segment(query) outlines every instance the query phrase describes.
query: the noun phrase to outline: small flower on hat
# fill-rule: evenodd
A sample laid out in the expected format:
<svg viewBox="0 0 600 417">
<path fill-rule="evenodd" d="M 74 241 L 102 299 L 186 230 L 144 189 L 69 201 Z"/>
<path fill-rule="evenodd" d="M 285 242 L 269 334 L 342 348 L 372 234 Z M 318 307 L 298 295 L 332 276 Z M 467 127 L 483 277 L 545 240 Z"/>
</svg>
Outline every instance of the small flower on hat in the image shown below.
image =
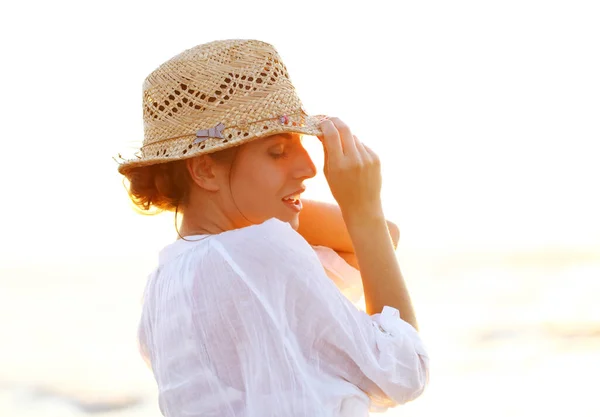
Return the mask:
<svg viewBox="0 0 600 417">
<path fill-rule="evenodd" d="M 286 115 L 282 115 L 280 118 L 280 122 L 287 125 L 289 122 L 289 117 Z"/>
</svg>

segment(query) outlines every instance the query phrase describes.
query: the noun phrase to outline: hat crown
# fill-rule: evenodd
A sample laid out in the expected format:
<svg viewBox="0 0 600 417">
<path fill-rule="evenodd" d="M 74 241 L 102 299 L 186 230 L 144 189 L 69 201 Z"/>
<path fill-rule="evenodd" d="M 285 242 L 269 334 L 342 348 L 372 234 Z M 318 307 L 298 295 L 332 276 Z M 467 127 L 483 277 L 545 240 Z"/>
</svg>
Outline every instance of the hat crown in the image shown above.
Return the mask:
<svg viewBox="0 0 600 417">
<path fill-rule="evenodd" d="M 247 124 L 297 111 L 302 105 L 291 82 L 287 69 L 273 46 L 262 41 L 233 39 L 206 43 L 187 50 L 175 56 L 161 65 L 145 78 L 143 90 L 144 146 L 171 138 L 191 134 L 200 129 L 207 129 L 221 122 L 228 127 Z"/>
<path fill-rule="evenodd" d="M 266 136 L 286 132 L 314 135 L 320 134 L 319 122 L 323 116 L 307 114 L 291 82 L 287 69 L 275 48 L 271 44 L 258 40 L 231 39 L 213 41 L 185 50 L 162 64 L 146 77 L 143 84 L 143 105 L 144 139 L 140 150 L 130 160 L 118 155 L 119 172 L 123 174 L 133 168 L 187 158 L 204 153 L 214 152 Z"/>
</svg>

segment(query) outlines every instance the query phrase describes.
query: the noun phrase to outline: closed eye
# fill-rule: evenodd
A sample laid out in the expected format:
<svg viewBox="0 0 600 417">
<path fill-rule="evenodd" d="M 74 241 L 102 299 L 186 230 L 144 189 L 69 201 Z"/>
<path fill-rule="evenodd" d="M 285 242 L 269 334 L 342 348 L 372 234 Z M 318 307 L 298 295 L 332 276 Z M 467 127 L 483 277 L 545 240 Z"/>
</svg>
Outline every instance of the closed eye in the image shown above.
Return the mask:
<svg viewBox="0 0 600 417">
<path fill-rule="evenodd" d="M 286 152 L 283 152 L 279 153 L 270 153 L 270 156 L 274 158 L 274 159 L 287 158 L 288 154 Z"/>
<path fill-rule="evenodd" d="M 278 143 L 277 145 L 271 146 L 268 150 L 268 154 L 275 159 L 281 158 L 284 153 L 284 147 L 285 147 L 283 143 Z"/>
</svg>

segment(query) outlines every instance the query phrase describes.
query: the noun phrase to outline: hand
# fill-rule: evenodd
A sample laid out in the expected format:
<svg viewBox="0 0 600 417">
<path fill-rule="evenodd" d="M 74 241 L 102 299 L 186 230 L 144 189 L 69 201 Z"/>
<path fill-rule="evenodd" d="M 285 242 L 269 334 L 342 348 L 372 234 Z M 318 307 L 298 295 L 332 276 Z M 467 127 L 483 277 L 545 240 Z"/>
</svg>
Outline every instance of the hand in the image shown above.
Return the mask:
<svg viewBox="0 0 600 417">
<path fill-rule="evenodd" d="M 323 144 L 325 154 L 324 173 L 332 193 L 344 215 L 351 215 L 356 214 L 360 215 L 369 214 L 374 210 L 381 212 L 381 201 L 380 194 L 382 181 L 379 158 L 375 152 L 361 142 L 353 135 L 348 126 L 337 117 L 333 117 L 319 123 L 323 134 L 318 136 Z"/>
</svg>

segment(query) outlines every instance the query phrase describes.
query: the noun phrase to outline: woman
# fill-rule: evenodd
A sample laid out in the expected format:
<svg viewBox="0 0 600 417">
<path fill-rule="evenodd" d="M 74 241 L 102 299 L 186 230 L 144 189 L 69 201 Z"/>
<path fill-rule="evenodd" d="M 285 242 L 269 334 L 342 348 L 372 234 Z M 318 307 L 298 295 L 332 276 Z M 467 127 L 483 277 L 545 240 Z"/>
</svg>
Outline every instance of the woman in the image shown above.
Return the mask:
<svg viewBox="0 0 600 417">
<path fill-rule="evenodd" d="M 224 40 L 196 46 L 168 60 L 149 75 L 144 82 L 144 143 L 137 158 L 120 163 L 119 170 L 128 180 L 131 199 L 142 209 L 172 210 L 181 215 L 180 239 L 166 246 L 159 255 L 159 267 L 148 277 L 139 329 L 140 351 L 151 367 L 158 385 L 160 410 L 165 416 L 364 416 L 412 400 L 422 393 L 428 380 L 428 358 L 419 335 L 413 309 L 396 258 L 380 199 L 381 178 L 378 156 L 358 140 L 340 119 L 306 115 L 279 55 L 270 44 L 254 40 Z M 332 246 L 352 262 L 355 255 L 364 288 L 366 312 L 355 307 L 329 279 L 318 254 L 308 242 L 317 247 Z M 316 175 L 316 169 L 301 142 L 302 134 L 318 136 L 325 149 L 325 175 L 339 208 L 311 203 L 304 209 L 300 196 L 305 188 L 303 181 Z"/>
</svg>

